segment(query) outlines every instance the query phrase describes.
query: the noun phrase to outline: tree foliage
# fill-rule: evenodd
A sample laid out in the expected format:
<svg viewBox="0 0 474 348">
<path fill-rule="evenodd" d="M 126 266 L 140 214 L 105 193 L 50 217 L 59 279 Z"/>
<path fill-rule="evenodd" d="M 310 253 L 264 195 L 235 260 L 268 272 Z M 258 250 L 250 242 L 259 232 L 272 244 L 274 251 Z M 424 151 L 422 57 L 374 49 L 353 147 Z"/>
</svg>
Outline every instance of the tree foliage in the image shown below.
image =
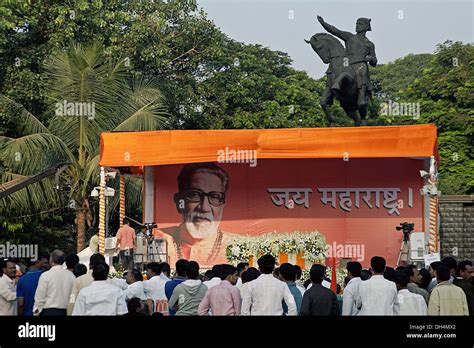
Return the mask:
<svg viewBox="0 0 474 348">
<path fill-rule="evenodd" d="M 474 149 L 474 45 L 448 41 L 437 46 L 433 55 L 410 55 L 391 64 L 381 66 L 375 69 L 375 76 L 381 87 L 377 98 L 379 104 L 388 100 L 420 104 L 420 117 L 406 116 L 379 116 L 383 121 L 390 124 L 435 123 L 438 128 L 438 146 L 441 157 L 440 174 L 440 188 L 443 194 L 472 194 L 474 190 L 474 161 L 473 157 Z"/>
<path fill-rule="evenodd" d="M 145 78 L 138 74 L 131 74 L 125 69 L 124 61 L 113 61 L 104 56 L 102 46 L 98 44 L 83 46 L 78 44 L 53 52 L 44 67 L 48 87 L 45 91 L 45 112 L 48 116 L 48 122 L 44 124 L 21 104 L 0 93 L 0 111 L 14 121 L 16 137 L 3 136 L 0 148 L 0 160 L 7 170 L 1 173 L 2 183 L 35 174 L 59 162 L 68 162 L 69 166 L 62 176 L 67 190 L 60 195 L 52 179 L 48 178 L 10 195 L 0 201 L 0 210 L 5 217 L 12 212 L 19 214 L 67 205 L 75 212 L 78 235 L 78 250 L 83 250 L 86 223 L 91 227 L 93 219 L 89 193 L 98 183 L 100 140 L 100 132 L 107 131 L 155 130 L 161 127 L 165 119 L 162 98 L 155 81 Z M 135 193 L 134 204 L 141 193 L 136 190 L 128 190 Z M 81 105 L 82 109 L 74 108 L 75 104 Z M 131 186 L 136 180 L 130 179 Z"/>
<path fill-rule="evenodd" d="M 63 206 L 70 198 L 80 203 L 95 184 L 99 134 L 101 130 L 152 129 L 228 129 L 326 126 L 325 117 L 319 105 L 319 98 L 325 86 L 325 77 L 317 80 L 291 67 L 291 58 L 285 53 L 260 46 L 240 43 L 225 35 L 192 0 L 162 1 L 81 0 L 59 2 L 53 1 L 5 0 L 0 3 L 0 101 L 3 107 L 0 111 L 0 144 L 3 156 L 0 162 L 2 180 L 16 180 L 67 156 L 74 164 L 68 175 L 70 192 L 55 197 L 51 181 L 46 180 L 20 192 L 2 203 L 4 211 L 8 209 L 17 215 Z M 368 124 L 381 125 L 435 123 L 439 130 L 439 148 L 441 156 L 441 188 L 444 194 L 473 193 L 473 144 L 474 62 L 472 45 L 446 41 L 437 47 L 433 54 L 409 55 L 370 70 L 374 86 L 374 97 L 369 105 L 371 118 Z M 90 100 L 96 103 L 98 116 L 94 120 L 59 118 L 54 115 L 56 101 L 65 100 Z M 421 116 L 380 115 L 380 104 L 388 100 L 420 103 Z M 349 126 L 353 123 L 336 103 L 333 109 L 338 126 Z M 133 196 L 137 197 L 129 211 L 139 211 L 139 190 L 137 186 Z M 25 161 L 16 162 L 12 156 L 19 151 Z M 165 116 L 162 104 L 166 105 L 166 117 L 156 119 L 153 115 Z M 16 221 L 12 221 L 9 227 L 15 229 Z M 81 86 L 81 78 L 88 83 Z"/>
</svg>

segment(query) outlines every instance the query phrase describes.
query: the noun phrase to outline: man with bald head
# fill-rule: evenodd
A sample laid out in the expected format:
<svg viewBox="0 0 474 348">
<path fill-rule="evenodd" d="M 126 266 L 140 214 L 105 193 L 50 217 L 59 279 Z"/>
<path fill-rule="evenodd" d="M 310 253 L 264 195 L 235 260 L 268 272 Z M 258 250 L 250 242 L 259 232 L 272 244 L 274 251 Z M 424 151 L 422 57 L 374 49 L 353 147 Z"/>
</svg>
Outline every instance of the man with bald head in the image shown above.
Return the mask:
<svg viewBox="0 0 474 348">
<path fill-rule="evenodd" d="M 50 256 L 50 270 L 45 272 L 40 276 L 38 286 L 35 295 L 35 301 L 33 309 L 34 315 L 49 316 L 66 316 L 68 310 L 66 310 L 75 281 L 75 277 L 73 273 L 61 267 L 65 260 L 65 253 L 59 250 L 54 250 Z"/>
</svg>

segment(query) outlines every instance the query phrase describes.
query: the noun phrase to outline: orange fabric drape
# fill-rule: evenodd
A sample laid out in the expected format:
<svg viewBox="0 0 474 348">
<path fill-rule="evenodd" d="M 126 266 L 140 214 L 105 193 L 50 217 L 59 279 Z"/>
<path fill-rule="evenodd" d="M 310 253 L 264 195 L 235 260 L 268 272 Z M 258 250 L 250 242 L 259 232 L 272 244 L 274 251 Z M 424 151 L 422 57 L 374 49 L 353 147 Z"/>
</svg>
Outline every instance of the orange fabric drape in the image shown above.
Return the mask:
<svg viewBox="0 0 474 348">
<path fill-rule="evenodd" d="M 281 253 L 279 256 L 279 263 L 280 265 L 284 263 L 288 263 L 288 254 L 284 253 Z"/>
<path fill-rule="evenodd" d="M 185 130 L 130 132 L 106 132 L 101 134 L 101 166 L 118 167 L 139 167 L 149 165 L 159 165 L 218 161 L 219 151 L 232 150 L 257 150 L 257 159 L 296 158 L 377 158 L 410 157 L 422 157 L 437 156 L 436 126 L 432 124 L 402 126 L 325 128 L 260 129 L 252 130 Z"/>
<path fill-rule="evenodd" d="M 296 263 L 302 270 L 306 269 L 305 264 L 305 260 L 303 259 L 304 253 L 298 253 L 296 256 Z"/>
</svg>

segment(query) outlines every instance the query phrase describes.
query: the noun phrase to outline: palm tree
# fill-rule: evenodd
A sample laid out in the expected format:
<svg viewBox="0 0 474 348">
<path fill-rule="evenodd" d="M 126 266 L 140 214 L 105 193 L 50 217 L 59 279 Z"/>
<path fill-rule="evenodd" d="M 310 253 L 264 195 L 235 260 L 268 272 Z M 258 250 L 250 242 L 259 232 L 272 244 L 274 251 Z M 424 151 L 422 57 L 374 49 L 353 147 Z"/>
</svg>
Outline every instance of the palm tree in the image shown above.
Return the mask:
<svg viewBox="0 0 474 348">
<path fill-rule="evenodd" d="M 1 182 L 6 183 L 34 174 L 60 161 L 70 162 L 68 169 L 62 174 L 61 179 L 67 182 L 68 190 L 60 192 L 55 188 L 53 179 L 45 179 L 13 194 L 0 201 L 0 215 L 19 214 L 67 205 L 75 211 L 77 230 L 77 252 L 85 248 L 86 223 L 91 226 L 93 213 L 89 199 L 89 194 L 92 188 L 98 185 L 100 138 L 100 133 L 104 131 L 131 131 L 154 130 L 161 128 L 166 119 L 162 98 L 156 83 L 139 75 L 128 73 L 124 60 L 112 61 L 106 58 L 103 48 L 100 44 L 86 45 L 72 44 L 65 49 L 52 55 L 45 65 L 48 79 L 48 88 L 46 93 L 48 124 L 44 124 L 21 105 L 12 99 L 0 94 L 0 108 L 16 117 L 16 121 L 21 137 L 16 138 L 0 137 L 0 162 L 7 169 L 1 173 Z M 140 201 L 140 181 L 132 178 L 128 178 L 128 186 L 132 195 L 128 201 L 128 206 Z M 87 116 L 82 106 L 89 107 Z"/>
</svg>

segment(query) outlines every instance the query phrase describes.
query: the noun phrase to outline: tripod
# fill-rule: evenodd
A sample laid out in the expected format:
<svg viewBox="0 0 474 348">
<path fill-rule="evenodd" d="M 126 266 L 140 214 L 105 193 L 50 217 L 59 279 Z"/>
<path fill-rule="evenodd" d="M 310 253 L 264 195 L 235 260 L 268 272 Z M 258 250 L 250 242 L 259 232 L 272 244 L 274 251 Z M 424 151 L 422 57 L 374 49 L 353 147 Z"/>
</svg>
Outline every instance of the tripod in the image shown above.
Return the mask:
<svg viewBox="0 0 474 348">
<path fill-rule="evenodd" d="M 150 241 L 149 242 L 149 248 L 150 252 L 149 255 L 149 259 L 153 262 L 169 262 L 168 253 L 168 247 L 167 243 L 165 239 L 158 239 L 156 238 Z"/>
<path fill-rule="evenodd" d="M 168 251 L 168 242 L 164 239 L 158 238 L 153 235 L 153 229 L 158 227 L 156 223 L 147 223 L 141 224 L 137 222 L 141 227 L 145 244 L 144 249 L 143 262 L 169 262 Z"/>
<path fill-rule="evenodd" d="M 404 238 L 402 240 L 397 263 L 397 266 L 401 266 L 400 265 L 402 261 L 405 265 L 409 263 L 410 255 L 410 250 L 409 241 Z"/>
<path fill-rule="evenodd" d="M 410 234 L 413 230 L 415 224 L 413 223 L 404 222 L 399 224 L 401 225 L 396 227 L 396 230 L 400 231 L 400 229 L 403 233 L 403 237 L 398 258 L 397 264 L 399 267 L 401 262 L 403 262 L 406 266 L 410 260 Z"/>
</svg>

